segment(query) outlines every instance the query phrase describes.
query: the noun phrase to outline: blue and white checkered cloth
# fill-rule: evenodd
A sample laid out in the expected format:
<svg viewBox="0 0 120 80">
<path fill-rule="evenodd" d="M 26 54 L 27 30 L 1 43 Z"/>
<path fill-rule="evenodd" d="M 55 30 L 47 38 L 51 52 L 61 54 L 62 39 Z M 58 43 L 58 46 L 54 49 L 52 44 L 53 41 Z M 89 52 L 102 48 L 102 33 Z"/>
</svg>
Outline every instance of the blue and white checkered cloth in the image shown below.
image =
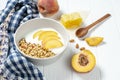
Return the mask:
<svg viewBox="0 0 120 80">
<path fill-rule="evenodd" d="M 14 41 L 13 36 L 16 30 L 20 24 L 30 19 L 37 17 L 39 12 L 38 12 L 36 4 L 31 0 L 8 0 L 7 4 L 5 8 L 0 15 L 0 75 L 2 75 L 3 76 L 5 80 L 44 80 L 44 78 L 42 74 L 39 69 L 30 62 L 19 53 L 14 44 Z"/>
</svg>

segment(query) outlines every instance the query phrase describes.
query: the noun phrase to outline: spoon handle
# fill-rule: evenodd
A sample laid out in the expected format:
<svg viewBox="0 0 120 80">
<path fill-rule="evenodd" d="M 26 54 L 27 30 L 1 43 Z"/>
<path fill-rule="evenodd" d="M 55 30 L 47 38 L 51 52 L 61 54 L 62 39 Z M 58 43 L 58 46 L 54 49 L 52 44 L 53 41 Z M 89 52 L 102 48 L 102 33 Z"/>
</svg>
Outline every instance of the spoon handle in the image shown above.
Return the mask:
<svg viewBox="0 0 120 80">
<path fill-rule="evenodd" d="M 86 27 L 87 31 L 88 30 L 97 24 L 101 22 L 110 16 L 112 15 L 109 14 L 107 14 L 105 15 L 91 24 Z"/>
</svg>

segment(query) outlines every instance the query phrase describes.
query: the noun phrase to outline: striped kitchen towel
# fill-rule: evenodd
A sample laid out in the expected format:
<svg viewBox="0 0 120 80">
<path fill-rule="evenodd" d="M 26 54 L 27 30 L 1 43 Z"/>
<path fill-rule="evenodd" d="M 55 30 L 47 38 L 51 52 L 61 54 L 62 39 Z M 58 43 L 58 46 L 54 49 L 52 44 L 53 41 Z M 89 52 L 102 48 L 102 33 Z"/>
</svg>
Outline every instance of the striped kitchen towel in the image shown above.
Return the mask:
<svg viewBox="0 0 120 80">
<path fill-rule="evenodd" d="M 23 23 L 28 20 L 38 17 L 38 13 L 37 7 L 34 1 L 30 0 L 8 0 L 7 4 L 5 8 L 0 14 L 0 77 L 1 75 L 4 79 L 5 80 L 45 80 L 45 79 L 39 69 L 19 53 L 14 44 L 14 40 L 13 36 L 16 30 L 21 23 Z"/>
</svg>

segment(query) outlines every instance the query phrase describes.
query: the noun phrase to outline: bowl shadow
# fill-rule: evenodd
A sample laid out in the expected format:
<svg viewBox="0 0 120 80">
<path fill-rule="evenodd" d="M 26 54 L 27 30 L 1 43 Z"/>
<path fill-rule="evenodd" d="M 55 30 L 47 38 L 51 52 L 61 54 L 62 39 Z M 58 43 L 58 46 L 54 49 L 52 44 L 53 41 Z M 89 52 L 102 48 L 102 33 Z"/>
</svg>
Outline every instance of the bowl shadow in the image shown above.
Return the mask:
<svg viewBox="0 0 120 80">
<path fill-rule="evenodd" d="M 87 73 L 75 73 L 75 76 L 79 78 L 81 80 L 101 80 L 101 71 L 99 67 L 97 65 L 93 70 Z"/>
</svg>

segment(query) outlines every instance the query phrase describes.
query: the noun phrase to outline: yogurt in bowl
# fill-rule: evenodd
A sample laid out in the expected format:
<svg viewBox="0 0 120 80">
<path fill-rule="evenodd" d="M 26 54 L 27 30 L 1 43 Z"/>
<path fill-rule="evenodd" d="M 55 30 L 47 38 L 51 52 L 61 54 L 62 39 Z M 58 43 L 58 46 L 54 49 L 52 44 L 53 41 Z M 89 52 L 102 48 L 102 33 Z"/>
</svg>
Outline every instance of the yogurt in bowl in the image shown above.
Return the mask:
<svg viewBox="0 0 120 80">
<path fill-rule="evenodd" d="M 16 30 L 14 40 L 16 46 L 20 53 L 24 56 L 31 61 L 36 63 L 36 62 L 42 65 L 53 63 L 55 61 L 63 54 L 67 46 L 69 38 L 68 36 L 69 36 L 67 32 L 63 26 L 58 22 L 52 19 L 46 18 L 41 18 L 43 19 L 37 18 L 35 19 L 30 20 L 19 26 L 20 27 Z M 19 43 L 22 38 L 23 40 L 23 37 L 26 41 L 27 45 L 31 43 L 32 44 L 36 44 L 37 46 L 37 44 L 41 45 L 41 46 L 49 51 L 53 52 L 54 55 L 49 57 L 36 57 L 28 55 L 23 51 L 21 50 L 19 46 L 20 46 L 20 43 Z M 34 37 L 35 33 L 39 31 L 43 31 L 43 33 L 38 35 Z M 36 49 L 35 51 L 39 52 L 39 55 L 42 54 L 39 49 Z M 34 51 L 31 53 L 35 54 L 35 52 Z M 51 33 L 46 33 L 48 32 L 53 32 Z M 55 35 L 52 33 L 56 33 Z M 32 50 L 35 48 L 30 49 Z M 57 38 L 56 35 L 57 34 Z M 53 37 L 54 35 L 55 37 Z"/>
</svg>

